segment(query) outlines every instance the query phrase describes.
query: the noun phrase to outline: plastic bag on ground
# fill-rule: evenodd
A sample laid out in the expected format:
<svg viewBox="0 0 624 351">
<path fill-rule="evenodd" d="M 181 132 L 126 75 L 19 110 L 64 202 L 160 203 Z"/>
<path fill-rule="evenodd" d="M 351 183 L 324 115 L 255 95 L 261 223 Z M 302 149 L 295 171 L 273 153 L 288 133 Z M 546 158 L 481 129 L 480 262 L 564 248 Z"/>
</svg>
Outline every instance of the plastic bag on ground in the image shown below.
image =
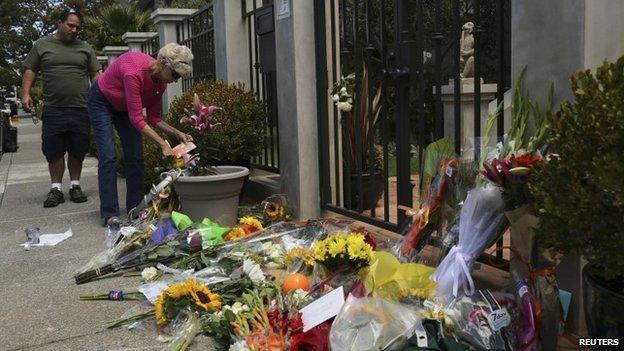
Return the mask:
<svg viewBox="0 0 624 351">
<path fill-rule="evenodd" d="M 376 298 L 355 298 L 350 295 L 332 325 L 330 333 L 330 346 L 332 351 L 354 351 L 381 350 L 386 349 L 399 350 L 406 345 L 408 340 L 414 332 L 414 328 L 421 320 L 416 310 L 403 305 Z"/>
</svg>

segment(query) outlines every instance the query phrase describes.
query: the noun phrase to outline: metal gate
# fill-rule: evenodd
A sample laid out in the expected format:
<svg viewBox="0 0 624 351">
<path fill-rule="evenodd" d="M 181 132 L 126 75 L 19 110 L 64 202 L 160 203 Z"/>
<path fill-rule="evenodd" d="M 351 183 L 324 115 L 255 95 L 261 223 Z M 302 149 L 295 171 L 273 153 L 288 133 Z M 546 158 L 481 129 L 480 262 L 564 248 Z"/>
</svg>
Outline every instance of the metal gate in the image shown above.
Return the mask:
<svg viewBox="0 0 624 351">
<path fill-rule="evenodd" d="M 510 83 L 510 51 L 509 0 L 315 0 L 315 21 L 321 186 L 321 201 L 324 208 L 398 233 L 409 220 L 400 206 L 411 207 L 418 202 L 424 149 L 430 143 L 447 134 L 453 139 L 456 153 L 466 154 L 462 141 L 461 128 L 467 122 L 460 69 L 460 41 L 464 24 L 470 22 L 475 25 L 471 33 L 474 37 L 474 83 L 473 101 L 470 121 L 474 126 L 471 137 L 481 137 L 483 106 L 488 100 L 481 91 L 483 87 L 494 87 L 495 92 L 490 92 L 495 106 L 502 101 Z M 333 98 L 343 99 L 339 86 L 345 86 L 348 95 L 352 95 L 351 111 L 346 104 L 338 107 Z M 498 118 L 497 137 L 502 137 L 504 130 L 503 118 Z M 479 148 L 476 142 L 472 152 L 478 154 Z M 454 125 L 449 134 L 448 127 Z"/>
<path fill-rule="evenodd" d="M 252 166 L 279 174 L 279 140 L 277 94 L 275 38 L 275 28 L 273 0 L 241 0 L 243 20 L 247 21 L 248 37 L 248 44 L 250 87 L 256 94 L 257 100 L 265 102 L 267 116 L 265 136 L 266 144 L 261 155 L 252 159 Z"/>
<path fill-rule="evenodd" d="M 193 68 L 191 77 L 182 79 L 182 90 L 186 91 L 192 88 L 194 84 L 201 80 L 210 80 L 215 79 L 215 55 L 214 32 L 213 7 L 212 2 L 201 8 L 190 16 L 177 24 L 176 28 L 177 42 L 190 48 L 194 56 L 192 64 Z"/>
</svg>

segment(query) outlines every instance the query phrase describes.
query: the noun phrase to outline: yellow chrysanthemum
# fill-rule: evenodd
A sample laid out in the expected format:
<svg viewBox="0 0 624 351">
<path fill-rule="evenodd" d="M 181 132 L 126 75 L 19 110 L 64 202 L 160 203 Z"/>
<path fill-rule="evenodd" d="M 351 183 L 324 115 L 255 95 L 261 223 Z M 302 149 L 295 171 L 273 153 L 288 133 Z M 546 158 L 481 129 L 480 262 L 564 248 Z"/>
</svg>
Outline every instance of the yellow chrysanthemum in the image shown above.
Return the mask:
<svg viewBox="0 0 624 351">
<path fill-rule="evenodd" d="M 373 251 L 371 246 L 366 243 L 362 234 L 354 232 L 348 233 L 342 233 L 338 232 L 331 235 L 325 239 L 316 243 L 313 249 L 314 253 L 314 259 L 321 262 L 329 258 L 334 258 L 341 257 L 356 260 L 370 262 Z"/>
<path fill-rule="evenodd" d="M 221 300 L 219 295 L 213 293 L 204 285 L 198 282 L 194 279 L 189 279 L 183 282 L 172 284 L 164 290 L 161 293 L 156 299 L 155 304 L 155 315 L 157 324 L 162 326 L 168 322 L 170 318 L 166 313 L 165 308 L 167 301 L 172 300 L 176 301 L 177 300 L 188 297 L 192 299 L 194 306 L 198 309 L 202 309 L 209 312 L 217 310 L 221 308 Z"/>
<path fill-rule="evenodd" d="M 286 266 L 291 266 L 296 258 L 300 259 L 308 266 L 313 266 L 315 258 L 314 257 L 314 251 L 312 250 L 300 247 L 296 247 L 287 252 L 285 256 L 284 261 Z"/>
<path fill-rule="evenodd" d="M 249 216 L 243 216 L 239 221 L 240 224 L 245 224 L 250 226 L 254 228 L 254 231 L 258 231 L 263 229 L 262 223 L 257 219 L 253 217 Z"/>
</svg>

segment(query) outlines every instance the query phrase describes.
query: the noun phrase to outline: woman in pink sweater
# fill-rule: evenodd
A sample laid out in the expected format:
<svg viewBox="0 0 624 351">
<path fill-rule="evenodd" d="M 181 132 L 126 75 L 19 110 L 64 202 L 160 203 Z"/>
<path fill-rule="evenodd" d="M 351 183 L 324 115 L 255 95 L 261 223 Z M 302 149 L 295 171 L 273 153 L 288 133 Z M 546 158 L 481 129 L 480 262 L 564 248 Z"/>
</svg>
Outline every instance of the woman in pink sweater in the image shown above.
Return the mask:
<svg viewBox="0 0 624 351">
<path fill-rule="evenodd" d="M 156 59 L 139 52 L 128 52 L 119 56 L 91 86 L 88 96 L 88 110 L 96 142 L 98 154 L 98 180 L 100 203 L 100 211 L 105 225 L 113 223 L 120 214 L 117 191 L 116 158 L 113 137 L 113 125 L 117 131 L 121 141 L 124 153 L 126 188 L 126 212 L 139 204 L 143 197 L 144 166 L 143 159 L 142 134 L 146 136 L 161 147 L 164 157 L 173 154 L 170 145 L 154 131 L 153 126 L 173 136 L 182 142 L 192 141 L 192 137 L 167 124 L 161 117 L 161 97 L 168 83 L 175 82 L 182 76 L 189 76 L 191 69 L 192 52 L 185 46 L 171 43 L 161 48 Z M 142 110 L 146 109 L 146 118 Z"/>
</svg>

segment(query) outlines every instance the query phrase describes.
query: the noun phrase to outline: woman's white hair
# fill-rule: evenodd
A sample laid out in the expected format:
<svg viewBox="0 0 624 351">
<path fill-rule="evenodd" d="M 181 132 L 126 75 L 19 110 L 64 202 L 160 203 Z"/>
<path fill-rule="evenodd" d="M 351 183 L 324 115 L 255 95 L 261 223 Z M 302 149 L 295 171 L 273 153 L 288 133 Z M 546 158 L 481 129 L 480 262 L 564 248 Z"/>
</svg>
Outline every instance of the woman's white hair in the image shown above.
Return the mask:
<svg viewBox="0 0 624 351">
<path fill-rule="evenodd" d="M 193 59 L 193 55 L 191 51 L 188 47 L 174 43 L 169 43 L 161 48 L 158 53 L 157 60 L 172 68 L 174 70 L 182 77 L 188 77 L 191 73 L 191 62 Z"/>
</svg>

